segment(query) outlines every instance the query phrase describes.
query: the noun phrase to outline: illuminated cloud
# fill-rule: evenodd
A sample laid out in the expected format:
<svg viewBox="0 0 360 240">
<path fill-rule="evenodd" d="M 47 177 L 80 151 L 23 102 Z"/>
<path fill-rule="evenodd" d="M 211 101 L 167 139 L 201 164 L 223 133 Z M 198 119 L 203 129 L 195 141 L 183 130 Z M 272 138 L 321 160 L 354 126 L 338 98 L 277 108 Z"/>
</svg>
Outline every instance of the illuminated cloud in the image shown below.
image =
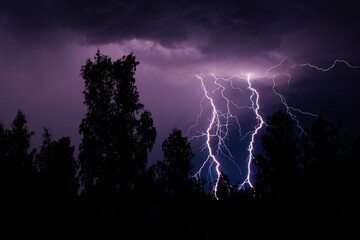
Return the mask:
<svg viewBox="0 0 360 240">
<path fill-rule="evenodd" d="M 27 114 L 31 126 L 38 133 L 35 137 L 37 144 L 41 141 L 42 126 L 50 127 L 55 136 L 71 135 L 75 145 L 79 144 L 78 126 L 85 110 L 82 104 L 83 81 L 79 76 L 80 68 L 88 57 L 92 58 L 98 48 L 105 54 L 115 59 L 133 52 L 140 62 L 136 75 L 141 100 L 153 114 L 159 133 L 156 143 L 161 143 L 175 125 L 186 130 L 197 116 L 203 92 L 195 75 L 208 76 L 212 73 L 219 77 L 229 77 L 233 75 L 250 72 L 255 75 L 263 75 L 265 70 L 287 57 L 288 65 L 308 62 L 325 68 L 339 57 L 359 66 L 360 39 L 358 2 L 354 1 L 310 1 L 216 1 L 100 1 L 40 0 L 35 3 L 25 0 L 3 0 L 0 4 L 0 85 L 0 121 L 8 125 L 19 107 Z M 289 85 L 286 77 L 277 78 L 276 84 L 278 93 L 286 96 L 289 105 L 317 113 L 348 116 L 354 115 L 349 107 L 343 108 L 345 102 L 354 104 L 357 95 L 348 93 L 360 91 L 356 72 L 344 74 L 341 65 L 334 72 L 324 75 L 314 74 L 308 70 L 295 70 Z M 273 96 L 271 79 L 259 79 L 252 84 L 262 93 L 263 116 L 270 114 L 282 104 L 278 96 Z M 155 147 L 153 161 L 161 157 L 159 144 Z"/>
</svg>

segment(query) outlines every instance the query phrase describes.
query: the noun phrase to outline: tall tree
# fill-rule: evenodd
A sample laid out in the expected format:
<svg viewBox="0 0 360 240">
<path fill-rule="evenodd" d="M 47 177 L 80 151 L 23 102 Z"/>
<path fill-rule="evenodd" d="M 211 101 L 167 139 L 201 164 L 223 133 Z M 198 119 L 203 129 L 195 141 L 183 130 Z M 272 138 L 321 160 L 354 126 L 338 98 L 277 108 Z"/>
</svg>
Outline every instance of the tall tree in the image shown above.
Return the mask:
<svg viewBox="0 0 360 240">
<path fill-rule="evenodd" d="M 194 181 L 191 178 L 191 172 L 192 166 L 191 161 L 194 156 L 191 149 L 191 146 L 187 138 L 182 136 L 182 131 L 175 128 L 165 141 L 163 141 L 162 146 L 164 157 L 164 161 L 158 161 L 155 167 L 155 171 L 158 185 L 160 187 L 160 191 L 164 193 L 167 197 L 172 198 L 182 198 L 187 197 L 193 192 L 195 185 Z"/>
<path fill-rule="evenodd" d="M 6 156 L 8 163 L 10 167 L 18 170 L 24 172 L 30 173 L 34 171 L 33 157 L 35 152 L 35 149 L 29 152 L 30 148 L 30 142 L 31 136 L 35 133 L 28 130 L 26 116 L 19 110 L 17 113 L 15 118 L 11 125 L 11 129 L 6 131 L 5 135 L 6 139 Z"/>
<path fill-rule="evenodd" d="M 30 143 L 31 137 L 34 133 L 28 130 L 26 116 L 19 110 L 9 129 L 4 130 L 1 125 L 0 130 L 0 157 L 1 175 L 0 173 L 2 189 L 11 197 L 18 198 L 21 196 L 28 196 L 31 192 L 34 185 L 34 176 L 36 172 L 36 169 L 33 163 L 35 151 L 34 149 L 30 151 Z"/>
<path fill-rule="evenodd" d="M 341 188 L 342 183 L 335 176 L 339 175 L 345 159 L 345 154 L 349 155 L 347 150 L 340 132 L 341 132 L 340 125 L 332 123 L 322 117 L 318 117 L 314 122 L 308 132 L 308 139 L 306 148 L 309 153 L 308 158 L 309 162 L 307 172 L 308 180 L 310 187 L 313 191 L 313 194 L 316 194 L 324 196 L 332 193 L 334 188 Z M 351 156 L 346 156 L 346 160 L 350 160 Z"/>
<path fill-rule="evenodd" d="M 263 194 L 270 194 L 274 196 L 286 195 L 293 190 L 295 190 L 301 174 L 301 165 L 299 144 L 299 140 L 294 131 L 294 122 L 284 111 L 278 111 L 268 118 L 266 132 L 262 137 L 262 143 L 265 156 L 261 155 L 257 155 L 255 161 L 254 161 L 258 169 L 256 189 Z"/>
<path fill-rule="evenodd" d="M 135 76 L 136 67 L 139 63 L 132 54 L 112 62 L 111 58 L 103 55 L 98 50 L 92 62 L 89 58 L 81 69 L 81 75 L 85 81 L 84 102 L 88 110 L 79 128 L 82 138 L 82 142 L 80 146 L 79 161 L 81 167 L 80 178 L 85 188 L 88 192 L 94 187 L 112 194 L 126 195 L 134 189 L 145 171 L 147 162 L 147 153 L 151 150 L 155 141 L 156 133 L 150 111 L 144 111 L 144 106 L 139 101 L 139 94 L 135 85 Z"/>
</svg>

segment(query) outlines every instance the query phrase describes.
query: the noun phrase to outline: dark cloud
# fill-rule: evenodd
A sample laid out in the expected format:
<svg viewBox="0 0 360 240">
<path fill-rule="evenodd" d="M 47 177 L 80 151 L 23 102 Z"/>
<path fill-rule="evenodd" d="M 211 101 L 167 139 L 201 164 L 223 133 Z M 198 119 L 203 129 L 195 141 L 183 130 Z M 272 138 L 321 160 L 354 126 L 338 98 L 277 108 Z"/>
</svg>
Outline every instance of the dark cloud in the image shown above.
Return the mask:
<svg viewBox="0 0 360 240">
<path fill-rule="evenodd" d="M 85 110 L 82 101 L 83 81 L 79 76 L 79 72 L 86 59 L 94 56 L 97 48 L 114 59 L 133 51 L 140 63 L 136 76 L 141 100 L 152 113 L 159 133 L 152 160 L 159 160 L 161 156 L 161 143 L 175 126 L 185 131 L 193 124 L 200 109 L 199 103 L 203 95 L 199 81 L 193 74 L 199 74 L 210 81 L 209 72 L 224 77 L 245 72 L 262 75 L 266 69 L 278 63 L 283 57 L 288 56 L 288 65 L 307 62 L 325 67 L 330 66 L 335 58 L 343 58 L 355 65 L 360 65 L 360 27 L 359 1 L 291 1 L 287 0 L 205 1 L 168 1 L 60 0 L 0 0 L 0 121 L 8 126 L 19 107 L 27 114 L 31 129 L 36 130 L 35 141 L 37 145 L 41 142 L 42 125 L 52 129 L 55 137 L 70 136 L 77 147 L 81 139 L 77 129 Z M 327 116 L 353 117 L 354 108 L 359 110 L 358 95 L 360 83 L 358 72 L 349 70 L 340 65 L 338 70 L 324 74 L 305 69 L 298 70 L 284 69 L 294 76 L 289 86 L 286 79 L 278 79 L 277 90 L 285 95 L 290 105 L 308 111 Z M 262 115 L 266 116 L 282 107 L 280 99 L 272 93 L 270 81 L 258 79 L 253 85 L 261 92 Z M 233 96 L 242 104 L 249 95 Z M 249 122 L 252 118 L 243 117 L 242 121 Z"/>
<path fill-rule="evenodd" d="M 350 53 L 359 50 L 358 42 L 360 34 L 358 26 L 360 17 L 358 13 L 359 5 L 358 1 L 338 1 L 334 2 L 324 1 L 298 1 L 141 1 L 121 1 L 105 0 L 91 1 L 43 0 L 34 2 L 23 0 L 6 0 L 1 3 L 0 12 L 2 25 L 9 30 L 21 33 L 34 32 L 41 33 L 61 29 L 70 30 L 85 36 L 87 44 L 104 44 L 118 42 L 135 38 L 155 41 L 169 48 L 188 41 L 199 48 L 204 54 L 217 56 L 230 55 L 246 55 L 262 54 L 264 58 L 268 52 L 286 50 L 285 54 L 294 53 L 294 45 L 307 53 L 320 54 L 315 51 L 319 48 L 324 52 L 324 46 L 330 46 L 332 51 L 336 51 L 338 46 L 343 46 Z"/>
</svg>

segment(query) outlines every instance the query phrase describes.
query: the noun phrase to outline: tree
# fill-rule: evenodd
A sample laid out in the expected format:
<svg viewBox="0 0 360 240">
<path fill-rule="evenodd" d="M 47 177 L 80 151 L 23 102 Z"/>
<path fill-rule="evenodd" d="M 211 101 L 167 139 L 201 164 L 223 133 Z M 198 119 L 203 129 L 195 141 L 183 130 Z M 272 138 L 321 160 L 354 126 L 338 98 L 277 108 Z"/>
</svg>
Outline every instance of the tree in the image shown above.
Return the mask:
<svg viewBox="0 0 360 240">
<path fill-rule="evenodd" d="M 191 161 L 194 156 L 191 149 L 191 146 L 187 138 L 182 136 L 182 131 L 175 128 L 165 141 L 163 141 L 162 146 L 164 157 L 164 161 L 158 161 L 155 167 L 155 171 L 157 184 L 160 189 L 160 191 L 170 198 L 176 199 L 189 197 L 193 191 L 197 187 L 194 181 L 191 177 L 191 172 L 192 166 Z"/>
<path fill-rule="evenodd" d="M 33 193 L 35 185 L 34 178 L 35 180 L 36 169 L 33 162 L 35 151 L 34 149 L 30 151 L 30 143 L 31 137 L 34 133 L 28 130 L 26 116 L 19 110 L 16 115 L 16 116 L 11 125 L 11 129 L 3 129 L 2 124 L 0 127 L 0 162 L 1 172 L 0 176 L 1 188 L 3 192 L 3 196 L 10 197 L 10 199 L 20 199 L 24 197 L 29 198 Z"/>
<path fill-rule="evenodd" d="M 0 122 L 0 167 L 1 165 L 0 170 L 1 170 L 5 169 L 7 160 L 6 159 L 6 133 L 5 129 L 4 129 L 2 124 Z"/>
<path fill-rule="evenodd" d="M 308 167 L 306 170 L 307 178 L 310 188 L 313 192 L 312 195 L 317 194 L 323 197 L 332 193 L 334 188 L 340 189 L 342 184 L 335 176 L 339 175 L 340 172 L 345 159 L 345 155 L 344 154 L 348 152 L 345 145 L 341 135 L 340 125 L 334 124 L 322 117 L 318 117 L 314 122 L 308 132 L 308 139 L 306 148 L 308 153 Z M 346 156 L 347 160 L 352 158 L 350 156 Z"/>
<path fill-rule="evenodd" d="M 356 190 L 357 188 L 357 172 L 359 168 L 360 164 L 359 162 L 360 160 L 360 131 L 358 130 L 350 150 L 350 157 L 345 158 L 344 161 L 343 171 L 343 175 L 342 179 L 347 183 L 346 186 L 347 194 L 351 193 L 353 195 L 358 195 Z"/>
<path fill-rule="evenodd" d="M 69 137 L 64 137 L 56 141 L 51 140 L 50 135 L 47 129 L 44 129 L 43 142 L 40 148 L 40 152 L 36 156 L 36 166 L 41 177 L 42 183 L 44 186 L 45 193 L 50 199 L 59 201 L 66 200 L 70 200 L 77 196 L 77 193 L 79 186 L 78 180 L 76 174 L 77 174 L 78 164 L 74 157 L 74 146 L 71 146 L 71 142 Z"/>
<path fill-rule="evenodd" d="M 254 162 L 256 164 L 258 172 L 257 177 L 256 190 L 265 195 L 270 194 L 277 197 L 287 195 L 292 191 L 295 191 L 298 185 L 301 172 L 301 157 L 299 145 L 300 141 L 294 131 L 294 122 L 284 111 L 278 111 L 268 118 L 266 132 L 262 137 L 262 143 L 265 156 L 261 155 L 257 155 Z"/>
<path fill-rule="evenodd" d="M 87 113 L 81 124 L 79 129 L 82 136 L 82 142 L 80 146 L 79 161 L 81 167 L 80 178 L 87 192 L 95 188 L 102 191 L 123 196 L 127 195 L 136 188 L 146 169 L 147 159 L 147 153 L 151 150 L 156 138 L 156 132 L 150 112 L 144 110 L 144 106 L 139 101 L 139 94 L 135 85 L 135 76 L 136 67 L 139 63 L 132 54 L 112 62 L 111 58 L 103 55 L 98 50 L 92 62 L 89 58 L 81 69 L 81 75 L 85 81 L 84 103 L 87 107 Z"/>
<path fill-rule="evenodd" d="M 234 199 L 239 192 L 238 188 L 240 187 L 236 184 L 233 184 L 233 186 L 230 182 L 230 177 L 227 175 L 223 173 L 221 173 L 217 190 L 217 197 L 221 200 Z"/>
<path fill-rule="evenodd" d="M 17 113 L 15 118 L 11 125 L 11 129 L 5 132 L 6 143 L 6 147 L 5 154 L 10 168 L 16 169 L 22 172 L 30 173 L 34 171 L 33 158 L 35 153 L 35 149 L 29 152 L 30 146 L 30 142 L 31 136 L 35 133 L 29 131 L 26 125 L 27 123 L 26 116 L 19 110 Z"/>
<path fill-rule="evenodd" d="M 23 175 L 28 175 L 34 173 L 36 170 L 33 163 L 33 159 L 35 152 L 35 148 L 30 152 L 30 141 L 32 136 L 34 132 L 28 130 L 26 116 L 19 110 L 16 115 L 15 119 L 13 121 L 9 130 L 5 130 L 1 127 L 0 135 L 2 143 L 2 151 L 3 163 L 7 172 L 12 171 L 16 174 Z"/>
</svg>

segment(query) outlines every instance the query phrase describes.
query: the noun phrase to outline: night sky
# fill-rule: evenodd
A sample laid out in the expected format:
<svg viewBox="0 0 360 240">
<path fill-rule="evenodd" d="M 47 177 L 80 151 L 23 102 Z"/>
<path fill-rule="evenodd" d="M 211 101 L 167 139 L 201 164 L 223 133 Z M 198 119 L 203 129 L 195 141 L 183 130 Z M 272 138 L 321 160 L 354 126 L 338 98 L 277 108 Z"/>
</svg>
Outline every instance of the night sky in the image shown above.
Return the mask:
<svg viewBox="0 0 360 240">
<path fill-rule="evenodd" d="M 42 138 L 42 127 L 49 128 L 54 137 L 70 136 L 74 145 L 78 147 L 81 139 L 77 129 L 86 110 L 83 101 L 84 82 L 79 75 L 81 67 L 87 58 L 93 58 L 97 49 L 114 60 L 133 52 L 140 64 L 137 69 L 136 79 L 141 101 L 153 116 L 158 133 L 156 146 L 150 157 L 150 164 L 161 158 L 161 143 L 175 126 L 186 132 L 196 119 L 203 94 L 200 83 L 195 74 L 211 80 L 210 72 L 220 77 L 229 77 L 234 74 L 249 72 L 261 75 L 268 68 L 278 63 L 286 56 L 289 65 L 307 63 L 329 68 L 335 59 L 343 59 L 354 65 L 360 65 L 360 1 L 171 1 L 125 1 L 95 0 L 91 1 L 43 0 L 36 1 L 18 0 L 0 0 L 0 121 L 8 128 L 20 108 L 27 116 L 30 129 L 36 132 L 32 143 L 38 147 Z M 355 70 L 350 70 L 343 64 L 338 64 L 332 72 L 322 73 L 306 68 L 294 69 L 290 72 L 292 79 L 289 86 L 285 78 L 277 81 L 278 90 L 287 98 L 289 105 L 332 119 L 340 116 L 350 121 L 358 121 L 360 117 L 360 72 Z M 261 94 L 260 103 L 262 107 L 261 114 L 265 117 L 281 107 L 281 102 L 271 91 L 271 82 L 266 79 L 260 79 L 253 82 Z M 208 114 L 209 108 L 204 108 L 204 115 Z M 199 145 L 195 145 L 194 150 L 197 154 Z M 242 118 L 244 122 L 253 120 Z M 199 130 L 204 130 L 204 126 L 199 126 Z"/>
</svg>

